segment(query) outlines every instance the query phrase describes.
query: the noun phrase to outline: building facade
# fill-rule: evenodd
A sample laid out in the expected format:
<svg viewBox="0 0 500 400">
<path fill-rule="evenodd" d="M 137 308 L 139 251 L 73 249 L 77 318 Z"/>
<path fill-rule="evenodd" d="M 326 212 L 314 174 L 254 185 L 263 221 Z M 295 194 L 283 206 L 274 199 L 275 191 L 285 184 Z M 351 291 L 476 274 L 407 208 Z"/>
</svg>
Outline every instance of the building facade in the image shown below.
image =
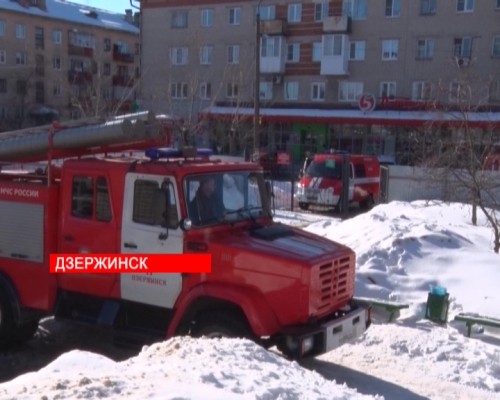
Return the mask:
<svg viewBox="0 0 500 400">
<path fill-rule="evenodd" d="M 210 139 L 222 151 L 239 153 L 255 140 L 258 147 L 268 151 L 287 150 L 298 160 L 308 151 L 322 151 L 330 148 L 385 156 L 399 163 L 414 164 L 434 150 L 437 139 L 441 144 L 459 138 L 463 128 L 491 132 L 490 140 L 498 140 L 500 100 L 500 1 L 494 0 L 335 0 L 142 0 L 142 64 L 141 101 L 159 112 L 168 112 L 184 118 L 185 128 L 204 145 Z M 252 128 L 255 120 L 259 129 Z"/>
<path fill-rule="evenodd" d="M 130 111 L 135 100 L 139 75 L 140 55 L 138 22 L 130 9 L 123 15 L 59 0 L 11 0 L 0 2 L 0 130 L 9 130 L 46 123 L 56 119 L 63 120 L 94 116 L 107 116 Z"/>
</svg>

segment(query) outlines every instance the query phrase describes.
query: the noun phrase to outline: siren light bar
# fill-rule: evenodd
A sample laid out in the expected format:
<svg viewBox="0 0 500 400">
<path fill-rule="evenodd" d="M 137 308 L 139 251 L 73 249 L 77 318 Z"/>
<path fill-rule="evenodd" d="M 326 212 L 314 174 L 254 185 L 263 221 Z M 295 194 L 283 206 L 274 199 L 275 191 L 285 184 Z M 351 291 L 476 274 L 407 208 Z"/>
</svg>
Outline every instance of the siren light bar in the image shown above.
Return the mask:
<svg viewBox="0 0 500 400">
<path fill-rule="evenodd" d="M 202 157 L 207 158 L 213 154 L 212 150 L 207 148 L 201 149 L 197 149 L 193 147 L 180 149 L 174 148 L 152 148 L 145 151 L 145 155 L 152 160 L 165 159 L 185 158 L 189 158 Z"/>
</svg>

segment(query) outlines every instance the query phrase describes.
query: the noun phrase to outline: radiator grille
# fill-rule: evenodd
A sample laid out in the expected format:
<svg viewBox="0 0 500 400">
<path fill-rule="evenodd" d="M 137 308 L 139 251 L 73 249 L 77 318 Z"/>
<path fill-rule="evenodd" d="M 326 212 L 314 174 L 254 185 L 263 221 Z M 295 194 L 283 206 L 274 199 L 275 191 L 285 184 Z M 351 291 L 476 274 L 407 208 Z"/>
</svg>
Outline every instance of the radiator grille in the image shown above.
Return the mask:
<svg viewBox="0 0 500 400">
<path fill-rule="evenodd" d="M 353 283 L 351 283 L 354 271 L 350 269 L 355 267 L 351 263 L 351 257 L 347 256 L 321 265 L 317 268 L 319 287 L 318 312 L 326 312 L 336 307 L 340 304 L 348 301 L 352 295 L 351 291 Z"/>
</svg>

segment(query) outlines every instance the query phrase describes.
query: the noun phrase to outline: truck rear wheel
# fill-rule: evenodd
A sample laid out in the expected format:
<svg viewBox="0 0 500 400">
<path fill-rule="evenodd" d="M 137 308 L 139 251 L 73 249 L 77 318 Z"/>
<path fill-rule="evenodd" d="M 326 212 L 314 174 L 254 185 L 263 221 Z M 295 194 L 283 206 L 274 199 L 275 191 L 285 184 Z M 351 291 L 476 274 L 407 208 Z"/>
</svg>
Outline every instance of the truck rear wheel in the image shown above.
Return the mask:
<svg viewBox="0 0 500 400">
<path fill-rule="evenodd" d="M 0 291 L 0 349 L 4 350 L 8 348 L 13 344 L 14 330 L 15 324 L 12 310 L 10 302 L 8 297 L 5 292 Z"/>
<path fill-rule="evenodd" d="M 250 329 L 245 321 L 239 316 L 234 313 L 229 313 L 218 312 L 201 315 L 197 320 L 196 323 L 191 332 L 192 336 L 197 337 L 219 338 L 224 337 L 236 338 L 239 337 L 244 338 L 249 338 L 251 335 Z"/>
<path fill-rule="evenodd" d="M 299 205 L 300 209 L 304 210 L 308 210 L 309 208 L 309 203 L 301 202 L 299 202 Z"/>
</svg>

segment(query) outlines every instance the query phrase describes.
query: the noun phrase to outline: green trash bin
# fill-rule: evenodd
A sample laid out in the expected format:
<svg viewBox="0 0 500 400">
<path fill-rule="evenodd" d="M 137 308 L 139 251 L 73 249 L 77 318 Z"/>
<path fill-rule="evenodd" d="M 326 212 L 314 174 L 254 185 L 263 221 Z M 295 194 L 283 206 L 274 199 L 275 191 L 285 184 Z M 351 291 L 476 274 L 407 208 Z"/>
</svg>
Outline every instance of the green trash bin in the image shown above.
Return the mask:
<svg viewBox="0 0 500 400">
<path fill-rule="evenodd" d="M 449 302 L 449 293 L 447 293 L 446 289 L 442 287 L 433 287 L 428 294 L 425 318 L 435 322 L 442 323 L 446 323 L 448 314 Z"/>
</svg>

